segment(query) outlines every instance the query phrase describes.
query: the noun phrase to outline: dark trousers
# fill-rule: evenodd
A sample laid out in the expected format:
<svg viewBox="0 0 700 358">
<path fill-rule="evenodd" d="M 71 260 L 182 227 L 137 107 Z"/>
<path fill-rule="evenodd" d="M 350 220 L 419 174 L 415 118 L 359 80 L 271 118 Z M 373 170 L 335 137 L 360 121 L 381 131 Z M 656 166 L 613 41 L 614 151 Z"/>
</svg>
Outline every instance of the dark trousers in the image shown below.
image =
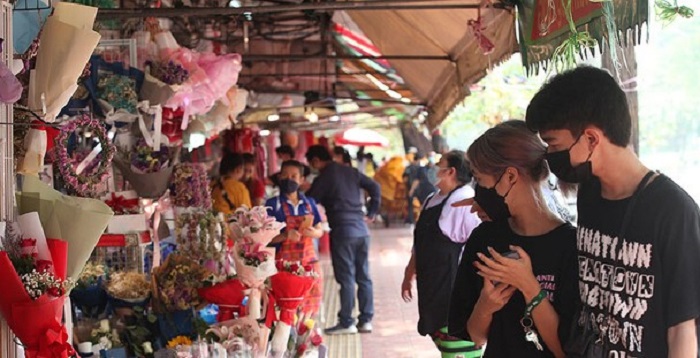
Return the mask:
<svg viewBox="0 0 700 358">
<path fill-rule="evenodd" d="M 355 305 L 355 283 L 358 287 L 357 293 L 360 313 L 358 318 L 360 323 L 370 322 L 374 314 L 372 281 L 370 277 L 368 260 L 370 237 L 348 238 L 331 236 L 330 245 L 332 262 L 335 278 L 340 287 L 340 296 L 341 308 L 338 314 L 338 323 L 345 327 L 353 325 L 352 313 Z"/>
</svg>

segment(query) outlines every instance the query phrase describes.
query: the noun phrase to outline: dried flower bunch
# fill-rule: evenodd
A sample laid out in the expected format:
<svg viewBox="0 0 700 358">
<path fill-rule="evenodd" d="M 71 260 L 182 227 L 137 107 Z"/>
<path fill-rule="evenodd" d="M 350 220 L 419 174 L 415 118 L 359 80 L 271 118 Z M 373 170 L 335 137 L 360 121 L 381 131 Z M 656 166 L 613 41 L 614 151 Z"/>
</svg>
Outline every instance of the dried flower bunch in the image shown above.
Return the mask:
<svg viewBox="0 0 700 358">
<path fill-rule="evenodd" d="M 164 83 L 170 85 L 181 85 L 189 79 L 189 71 L 181 65 L 170 60 L 168 61 L 147 61 L 146 65 L 150 67 L 150 74 Z"/>
<path fill-rule="evenodd" d="M 145 139 L 141 138 L 137 143 L 134 150 L 130 155 L 131 166 L 134 171 L 141 174 L 151 173 L 155 173 L 168 166 L 170 162 L 170 149 L 166 146 L 161 146 L 158 151 L 154 150 L 152 146 L 147 145 Z"/>
<path fill-rule="evenodd" d="M 211 196 L 207 174 L 205 169 L 202 165 L 193 163 L 182 163 L 175 166 L 171 180 L 170 188 L 173 199 L 173 205 L 178 207 L 211 209 L 211 201 Z"/>
<path fill-rule="evenodd" d="M 206 264 L 209 260 L 220 264 L 225 258 L 227 246 L 226 244 L 225 227 L 223 221 L 219 216 L 209 212 L 199 210 L 180 214 L 176 219 L 175 229 L 178 247 L 179 252 L 186 252 L 188 256 L 196 260 L 201 264 Z M 211 271 L 218 272 L 218 268 L 212 268 Z"/>
<path fill-rule="evenodd" d="M 208 277 L 208 272 L 196 262 L 190 258 L 182 255 L 174 254 L 170 254 L 163 265 L 154 269 L 153 276 L 157 284 L 157 298 L 164 306 L 167 311 L 175 311 L 188 309 L 202 305 L 202 300 L 199 296 L 197 289 L 203 286 L 203 281 Z"/>
<path fill-rule="evenodd" d="M 146 279 L 144 275 L 136 272 L 119 272 L 111 275 L 105 290 L 113 297 L 124 300 L 145 299 L 150 295 L 151 289 L 151 285 Z"/>
<path fill-rule="evenodd" d="M 91 262 L 87 262 L 77 281 L 77 288 L 86 288 L 93 285 L 99 283 L 100 279 L 105 276 L 106 272 L 105 267 L 99 264 L 95 264 Z"/>
</svg>

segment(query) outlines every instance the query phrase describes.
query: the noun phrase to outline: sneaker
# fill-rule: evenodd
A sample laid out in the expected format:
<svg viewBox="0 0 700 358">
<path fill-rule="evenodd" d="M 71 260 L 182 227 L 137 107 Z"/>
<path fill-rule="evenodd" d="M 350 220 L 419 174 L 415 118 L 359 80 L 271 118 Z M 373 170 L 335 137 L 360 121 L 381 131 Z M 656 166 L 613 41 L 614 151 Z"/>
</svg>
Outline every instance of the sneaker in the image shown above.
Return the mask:
<svg viewBox="0 0 700 358">
<path fill-rule="evenodd" d="M 358 323 L 356 327 L 357 327 L 357 330 L 361 333 L 371 333 L 373 328 L 371 322 L 366 322 L 364 323 Z"/>
<path fill-rule="evenodd" d="M 325 329 L 324 332 L 327 335 L 338 335 L 355 334 L 359 333 L 357 327 L 352 325 L 348 327 L 345 327 L 339 324 L 338 325 Z"/>
</svg>

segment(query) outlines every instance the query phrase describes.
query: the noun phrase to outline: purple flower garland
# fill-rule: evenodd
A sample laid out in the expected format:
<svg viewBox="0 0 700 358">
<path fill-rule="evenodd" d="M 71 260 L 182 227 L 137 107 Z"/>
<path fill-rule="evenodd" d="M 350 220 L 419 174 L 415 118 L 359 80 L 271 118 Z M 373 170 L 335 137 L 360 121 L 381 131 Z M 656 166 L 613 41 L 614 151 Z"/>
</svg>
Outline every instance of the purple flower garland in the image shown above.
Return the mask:
<svg viewBox="0 0 700 358">
<path fill-rule="evenodd" d="M 109 139 L 105 128 L 98 120 L 90 118 L 87 114 L 82 116 L 61 126 L 60 132 L 56 138 L 55 143 L 56 163 L 60 174 L 65 184 L 79 196 L 86 197 L 95 197 L 99 194 L 96 191 L 97 186 L 106 180 L 109 176 L 108 168 L 110 168 L 112 159 L 115 153 L 116 149 Z M 99 140 L 102 149 L 99 155 L 99 163 L 95 170 L 88 174 L 82 175 L 76 173 L 75 162 L 68 154 L 67 145 L 71 134 L 75 132 L 79 128 L 83 128 L 90 129 L 95 137 Z"/>
</svg>

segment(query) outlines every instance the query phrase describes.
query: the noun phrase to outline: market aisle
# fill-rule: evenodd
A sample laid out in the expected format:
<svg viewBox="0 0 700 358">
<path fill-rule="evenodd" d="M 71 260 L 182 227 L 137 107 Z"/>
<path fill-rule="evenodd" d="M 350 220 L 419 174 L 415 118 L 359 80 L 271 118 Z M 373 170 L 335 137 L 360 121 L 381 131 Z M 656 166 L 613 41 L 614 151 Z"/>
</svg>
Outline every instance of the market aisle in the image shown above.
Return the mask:
<svg viewBox="0 0 700 358">
<path fill-rule="evenodd" d="M 370 258 L 370 268 L 373 279 L 375 303 L 374 333 L 357 336 L 326 337 L 331 358 L 353 358 L 357 357 L 372 358 L 381 357 L 404 358 L 427 358 L 440 357 L 430 339 L 421 336 L 415 331 L 418 318 L 416 300 L 410 303 L 404 303 L 400 296 L 400 287 L 403 277 L 403 273 L 412 244 L 412 235 L 408 227 L 383 229 L 378 225 L 373 228 Z M 329 327 L 335 324 L 338 304 L 338 286 L 332 278 L 332 271 L 326 257 L 324 268 L 327 276 L 326 285 L 326 293 L 324 297 L 327 321 L 325 326 Z"/>
</svg>

